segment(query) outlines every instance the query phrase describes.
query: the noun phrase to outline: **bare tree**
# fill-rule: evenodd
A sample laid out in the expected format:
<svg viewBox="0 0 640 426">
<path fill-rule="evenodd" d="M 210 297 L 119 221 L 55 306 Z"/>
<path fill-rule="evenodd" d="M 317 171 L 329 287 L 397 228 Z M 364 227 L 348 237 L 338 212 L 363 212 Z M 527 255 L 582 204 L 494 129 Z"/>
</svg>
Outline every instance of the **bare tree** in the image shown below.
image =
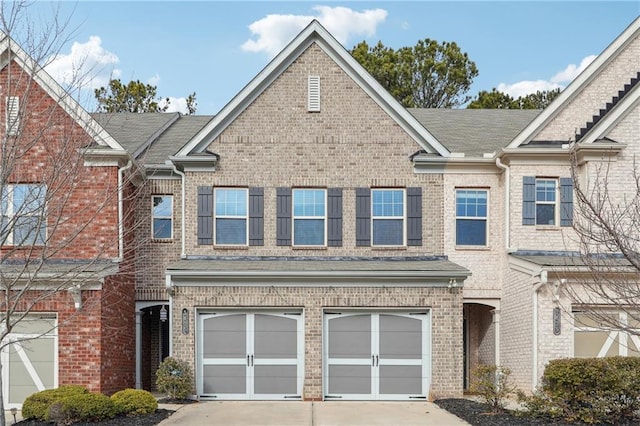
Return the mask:
<svg viewBox="0 0 640 426">
<path fill-rule="evenodd" d="M 82 86 L 83 75 L 76 71 L 63 88 L 52 81 L 43 67 L 56 56 L 66 41 L 68 20 L 62 20 L 56 11 L 50 21 L 31 21 L 27 12 L 31 5 L 25 2 L 1 2 L 0 7 L 0 45 L 3 49 L 0 58 L 0 117 L 7 119 L 0 126 L 0 349 L 9 348 L 18 354 L 37 349 L 35 342 L 66 327 L 71 344 L 60 345 L 60 362 L 68 363 L 73 354 L 73 343 L 89 347 L 108 333 L 116 346 L 103 345 L 102 351 L 134 351 L 126 355 L 135 360 L 135 348 L 120 348 L 118 342 L 132 340 L 135 301 L 133 263 L 135 220 L 133 214 L 137 188 L 132 182 L 140 174 L 135 164 L 70 96 Z M 39 321 L 37 327 L 33 321 L 35 312 L 56 314 L 55 321 Z M 0 425 L 5 425 L 2 378 L 0 374 Z M 78 384 L 84 384 L 82 376 L 92 374 L 79 366 L 77 373 Z M 92 336 L 89 324 L 100 324 L 101 336 Z M 89 327 L 86 335 L 82 335 L 80 326 Z M 0 373 L 4 367 L 0 357 Z"/>
<path fill-rule="evenodd" d="M 583 321 L 594 327 L 604 330 L 626 332 L 634 342 L 634 347 L 638 347 L 640 332 L 640 172 L 634 156 L 630 170 L 621 169 L 630 163 L 612 161 L 614 147 L 610 153 L 606 153 L 600 162 L 593 162 L 586 165 L 578 163 L 577 143 L 571 152 L 571 169 L 574 186 L 574 217 L 573 228 L 575 232 L 578 251 L 568 262 L 565 275 L 569 278 L 565 291 L 574 310 L 579 310 Z"/>
</svg>

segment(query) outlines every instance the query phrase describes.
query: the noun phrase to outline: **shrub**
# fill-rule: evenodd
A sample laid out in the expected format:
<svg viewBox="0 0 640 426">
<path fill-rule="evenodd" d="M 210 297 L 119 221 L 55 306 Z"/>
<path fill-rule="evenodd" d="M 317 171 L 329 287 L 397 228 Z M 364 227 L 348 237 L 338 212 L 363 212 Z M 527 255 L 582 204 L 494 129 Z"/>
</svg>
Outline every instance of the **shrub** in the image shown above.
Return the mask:
<svg viewBox="0 0 640 426">
<path fill-rule="evenodd" d="M 628 357 L 612 357 L 606 358 L 564 359 L 551 361 L 545 369 L 540 390 L 530 397 L 519 395 L 521 401 L 532 415 L 559 418 L 569 422 L 600 423 L 619 423 L 626 417 L 632 417 L 640 408 L 640 358 Z"/>
<path fill-rule="evenodd" d="M 158 391 L 162 392 L 172 399 L 186 399 L 193 389 L 193 375 L 190 366 L 184 361 L 171 357 L 167 357 L 160 365 L 157 371 L 157 376 L 156 383 Z"/>
<path fill-rule="evenodd" d="M 139 389 L 125 389 L 112 394 L 111 399 L 115 404 L 118 414 L 127 414 L 138 415 L 154 413 L 157 410 L 158 406 L 156 399 L 150 392 Z"/>
<path fill-rule="evenodd" d="M 22 407 L 22 416 L 26 419 L 35 419 L 48 422 L 49 420 L 49 409 L 51 405 L 63 399 L 73 395 L 82 394 L 89 394 L 88 390 L 82 386 L 76 385 L 65 385 L 54 389 L 49 389 L 35 393 L 26 398 Z"/>
<path fill-rule="evenodd" d="M 97 393 L 77 393 L 55 402 L 49 407 L 49 420 L 54 422 L 59 425 L 68 425 L 77 422 L 92 422 L 112 418 L 117 414 L 117 410 L 113 401 L 105 395 Z"/>
<path fill-rule="evenodd" d="M 506 367 L 491 365 L 480 365 L 473 370 L 473 380 L 471 384 L 471 391 L 479 394 L 485 403 L 491 407 L 492 412 L 497 413 L 504 411 L 506 399 L 515 392 L 515 387 L 509 382 L 509 378 L 511 371 Z"/>
</svg>

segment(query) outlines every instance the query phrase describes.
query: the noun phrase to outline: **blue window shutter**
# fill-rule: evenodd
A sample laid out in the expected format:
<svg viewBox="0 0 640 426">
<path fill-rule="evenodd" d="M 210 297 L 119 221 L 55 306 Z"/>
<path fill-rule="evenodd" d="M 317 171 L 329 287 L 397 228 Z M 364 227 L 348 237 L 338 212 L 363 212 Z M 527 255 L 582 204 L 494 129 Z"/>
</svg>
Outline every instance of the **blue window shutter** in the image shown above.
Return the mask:
<svg viewBox="0 0 640 426">
<path fill-rule="evenodd" d="M 560 226 L 572 226 L 573 222 L 573 182 L 572 178 L 560 178 Z"/>
<path fill-rule="evenodd" d="M 249 188 L 249 246 L 260 246 L 264 245 L 264 235 L 263 237 L 264 229 L 264 192 L 263 188 Z"/>
<path fill-rule="evenodd" d="M 276 244 L 279 246 L 290 246 L 292 242 L 292 209 L 291 188 L 281 187 L 276 189 L 277 201 L 277 205 Z"/>
<path fill-rule="evenodd" d="M 203 245 L 213 245 L 213 187 L 209 186 L 199 186 L 197 194 L 197 228 L 198 244 Z"/>
<path fill-rule="evenodd" d="M 329 188 L 327 192 L 328 205 L 327 214 L 328 223 L 327 224 L 327 242 L 329 247 L 338 247 L 342 246 L 342 188 Z"/>
<path fill-rule="evenodd" d="M 529 176 L 523 176 L 523 194 L 522 217 L 522 225 L 535 225 L 535 177 Z"/>
<path fill-rule="evenodd" d="M 371 246 L 371 192 L 369 188 L 356 188 L 356 246 Z"/>
<path fill-rule="evenodd" d="M 422 246 L 422 188 L 418 187 L 411 187 L 406 189 L 407 199 L 407 246 Z"/>
</svg>

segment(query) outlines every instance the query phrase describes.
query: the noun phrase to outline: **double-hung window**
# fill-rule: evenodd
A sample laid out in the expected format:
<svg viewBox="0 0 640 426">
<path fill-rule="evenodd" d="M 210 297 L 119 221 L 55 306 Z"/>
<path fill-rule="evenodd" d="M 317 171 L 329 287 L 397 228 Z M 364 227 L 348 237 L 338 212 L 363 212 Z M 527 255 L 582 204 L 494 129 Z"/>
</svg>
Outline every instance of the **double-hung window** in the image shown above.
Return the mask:
<svg viewBox="0 0 640 426">
<path fill-rule="evenodd" d="M 371 189 L 372 210 L 372 244 L 375 246 L 400 246 L 404 245 L 405 239 L 405 193 L 404 189 Z"/>
<path fill-rule="evenodd" d="M 173 225 L 173 197 L 166 195 L 154 195 L 152 198 L 152 213 L 153 217 L 152 224 L 152 235 L 154 239 L 170 239 L 174 236 L 172 235 Z"/>
<path fill-rule="evenodd" d="M 5 186 L 2 190 L 0 207 L 1 211 L 0 242 L 4 245 L 24 246 L 43 245 L 46 237 L 46 186 L 42 184 L 11 184 Z"/>
<path fill-rule="evenodd" d="M 557 179 L 552 179 L 538 178 L 535 182 L 535 204 L 536 225 L 557 225 L 557 215 L 558 183 Z"/>
<path fill-rule="evenodd" d="M 488 192 L 484 190 L 458 189 L 456 192 L 456 245 L 461 246 L 487 246 L 487 210 Z"/>
<path fill-rule="evenodd" d="M 293 189 L 292 193 L 293 199 L 293 246 L 327 246 L 326 238 L 327 196 L 325 189 Z"/>
<path fill-rule="evenodd" d="M 214 188 L 214 205 L 215 212 L 214 216 L 215 242 L 216 245 L 247 245 L 248 225 L 248 190 L 245 188 Z"/>
</svg>

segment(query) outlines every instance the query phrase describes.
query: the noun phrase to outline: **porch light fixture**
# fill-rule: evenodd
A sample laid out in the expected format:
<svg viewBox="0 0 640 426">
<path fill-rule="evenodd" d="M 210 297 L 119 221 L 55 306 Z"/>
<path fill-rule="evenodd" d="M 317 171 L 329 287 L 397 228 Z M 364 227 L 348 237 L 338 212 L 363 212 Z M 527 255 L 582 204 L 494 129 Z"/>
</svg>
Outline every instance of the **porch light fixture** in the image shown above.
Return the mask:
<svg viewBox="0 0 640 426">
<path fill-rule="evenodd" d="M 159 317 L 160 315 L 160 321 L 165 322 L 167 321 L 168 316 L 168 312 L 164 305 L 161 306 Z"/>
<path fill-rule="evenodd" d="M 82 306 L 81 288 L 79 284 L 73 286 L 68 289 L 68 293 L 72 296 L 76 310 L 79 310 Z"/>
</svg>

